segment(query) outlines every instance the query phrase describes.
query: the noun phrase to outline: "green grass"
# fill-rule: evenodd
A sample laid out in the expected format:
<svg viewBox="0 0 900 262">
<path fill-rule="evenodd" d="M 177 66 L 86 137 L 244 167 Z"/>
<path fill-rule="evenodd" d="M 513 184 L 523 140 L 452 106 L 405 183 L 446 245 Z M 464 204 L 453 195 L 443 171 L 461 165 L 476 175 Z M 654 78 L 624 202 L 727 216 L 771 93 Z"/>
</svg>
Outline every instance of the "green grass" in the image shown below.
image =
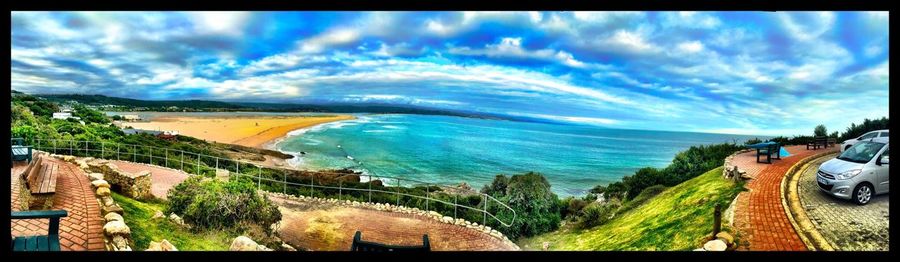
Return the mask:
<svg viewBox="0 0 900 262">
<path fill-rule="evenodd" d="M 691 250 L 701 246 L 706 237 L 710 236 L 713 228 L 713 214 L 716 203 L 722 204 L 723 211 L 743 187 L 721 177 L 722 168 L 716 168 L 699 176 L 667 189 L 658 195 L 614 218 L 605 224 L 593 228 L 581 230 L 567 228 L 519 241 L 519 246 L 527 250 L 541 249 L 543 242 L 550 242 L 550 250 Z"/>
<path fill-rule="evenodd" d="M 152 202 L 142 202 L 114 193 L 112 193 L 114 200 L 123 208 L 125 213 L 124 218 L 131 231 L 134 242 L 133 250 L 143 250 L 147 248 L 151 241 L 159 241 L 166 239 L 181 251 L 227 251 L 233 238 L 238 235 L 223 231 L 212 231 L 195 233 L 174 223 L 164 218 L 151 219 L 154 214 L 157 210 L 164 211 L 164 204 Z"/>
</svg>

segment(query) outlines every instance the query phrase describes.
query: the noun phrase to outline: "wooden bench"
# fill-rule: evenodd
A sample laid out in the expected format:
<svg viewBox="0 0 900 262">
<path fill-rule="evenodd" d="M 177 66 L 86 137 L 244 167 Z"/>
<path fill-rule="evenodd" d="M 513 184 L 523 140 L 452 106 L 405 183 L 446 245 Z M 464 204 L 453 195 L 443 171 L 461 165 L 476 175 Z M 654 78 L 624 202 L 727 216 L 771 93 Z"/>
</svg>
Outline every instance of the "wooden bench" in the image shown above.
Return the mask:
<svg viewBox="0 0 900 262">
<path fill-rule="evenodd" d="M 52 200 L 56 190 L 57 179 L 59 175 L 59 165 L 55 163 L 43 163 L 44 156 L 38 153 L 35 158 L 22 174 L 21 178 L 24 183 L 20 197 L 23 207 L 29 209 L 46 209 L 52 207 Z"/>
<path fill-rule="evenodd" d="M 24 139 L 20 138 L 11 138 L 11 164 L 15 161 L 23 161 L 27 160 L 27 163 L 31 163 L 32 159 L 32 146 L 24 146 Z"/>
<path fill-rule="evenodd" d="M 812 141 L 808 142 L 806 146 L 808 151 L 812 147 L 813 151 L 821 147 L 823 148 L 827 148 L 828 146 L 828 138 L 824 136 L 820 137 L 815 137 Z"/>
<path fill-rule="evenodd" d="M 423 235 L 423 245 L 419 246 L 409 246 L 389 245 L 378 243 L 365 241 L 361 240 L 361 232 L 357 230 L 352 241 L 351 251 L 385 252 L 401 251 L 430 251 L 430 244 L 429 239 L 427 234 Z"/>
<path fill-rule="evenodd" d="M 11 246 L 11 251 L 60 251 L 59 234 L 59 226 L 60 218 L 68 216 L 66 210 L 46 210 L 44 211 L 34 211 L 12 212 L 10 217 L 12 220 L 19 219 L 49 219 L 48 234 L 44 235 L 28 236 L 12 237 Z"/>
<path fill-rule="evenodd" d="M 780 160 L 780 145 L 776 143 L 772 142 L 764 147 L 756 148 L 757 152 L 756 159 L 757 157 L 757 163 L 762 163 L 759 158 L 763 155 L 765 155 L 767 159 L 765 163 L 771 164 L 772 159 Z M 777 157 L 772 157 L 773 153 Z"/>
</svg>

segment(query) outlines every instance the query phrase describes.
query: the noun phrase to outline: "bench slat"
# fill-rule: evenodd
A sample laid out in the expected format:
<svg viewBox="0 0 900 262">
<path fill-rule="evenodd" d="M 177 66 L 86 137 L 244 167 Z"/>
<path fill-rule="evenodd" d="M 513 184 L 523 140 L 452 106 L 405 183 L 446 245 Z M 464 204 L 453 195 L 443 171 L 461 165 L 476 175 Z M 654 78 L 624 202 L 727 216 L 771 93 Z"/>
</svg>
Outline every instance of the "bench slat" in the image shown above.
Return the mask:
<svg viewBox="0 0 900 262">
<path fill-rule="evenodd" d="M 59 165 L 57 164 L 52 164 L 51 174 L 49 184 L 49 188 L 48 192 L 55 193 L 56 189 L 57 179 L 59 177 L 59 173 L 58 171 Z"/>
<path fill-rule="evenodd" d="M 37 246 L 37 236 L 28 236 L 30 237 L 26 237 L 26 251 L 38 251 Z"/>
<path fill-rule="evenodd" d="M 16 237 L 14 240 L 13 246 L 13 250 L 18 251 L 25 251 L 26 249 L 25 250 L 26 239 L 23 237 Z"/>
<path fill-rule="evenodd" d="M 47 188 L 48 184 L 49 186 L 48 180 L 50 176 L 50 165 L 49 163 L 47 164 L 42 164 L 40 174 L 37 180 L 36 189 L 38 190 L 32 190 L 33 195 L 34 194 L 38 194 L 46 192 Z"/>
<path fill-rule="evenodd" d="M 49 249 L 49 237 L 47 236 L 38 236 L 37 239 L 37 250 L 44 251 L 50 250 Z"/>
</svg>

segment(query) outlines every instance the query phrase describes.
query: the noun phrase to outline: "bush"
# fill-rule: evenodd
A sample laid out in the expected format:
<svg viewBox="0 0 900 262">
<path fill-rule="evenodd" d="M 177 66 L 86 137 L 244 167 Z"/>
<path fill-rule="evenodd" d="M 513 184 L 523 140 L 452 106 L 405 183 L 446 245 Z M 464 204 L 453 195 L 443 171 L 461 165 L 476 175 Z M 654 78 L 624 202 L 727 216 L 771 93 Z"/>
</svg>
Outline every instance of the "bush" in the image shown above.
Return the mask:
<svg viewBox="0 0 900 262">
<path fill-rule="evenodd" d="M 198 176 L 192 176 L 169 191 L 168 195 L 169 201 L 166 212 L 180 214 L 185 221 L 196 228 L 211 229 L 231 228 L 242 223 L 254 224 L 266 229 L 273 223 L 281 220 L 281 213 L 269 199 L 256 193 L 255 185 L 248 180 L 235 178 L 227 182 L 209 179 Z"/>
<path fill-rule="evenodd" d="M 557 229 L 561 220 L 559 211 L 560 205 L 559 199 L 550 189 L 550 184 L 543 175 L 532 172 L 520 175 L 514 175 L 507 180 L 505 176 L 497 176 L 493 184 L 501 184 L 505 181 L 509 181 L 505 192 L 491 192 L 496 194 L 497 199 L 504 202 L 516 212 L 516 220 L 508 227 L 495 227 L 509 238 L 514 240 L 522 237 L 526 237 L 552 231 Z M 497 212 L 499 218 L 504 221 L 508 221 L 513 214 L 502 212 Z M 505 209 L 491 206 L 491 210 L 500 211 Z"/>
<path fill-rule="evenodd" d="M 614 201 L 605 204 L 593 203 L 587 206 L 583 209 L 581 214 L 578 218 L 576 225 L 577 228 L 585 229 L 594 227 L 605 223 L 613 217 L 620 206 L 619 201 Z"/>
<path fill-rule="evenodd" d="M 827 129 L 824 125 L 820 124 L 821 125 L 816 126 L 814 130 L 814 135 L 817 137 L 828 136 Z"/>
<path fill-rule="evenodd" d="M 589 204 L 592 202 L 570 196 L 560 201 L 560 214 L 561 218 L 565 219 L 574 217 L 578 216 L 581 211 Z"/>
<path fill-rule="evenodd" d="M 485 185 L 480 192 L 493 196 L 501 195 L 505 194 L 507 187 L 509 183 L 509 179 L 503 175 L 497 175 L 490 185 Z"/>
<path fill-rule="evenodd" d="M 847 127 L 846 131 L 841 134 L 838 142 L 846 141 L 846 140 L 858 137 L 861 135 L 871 131 L 885 129 L 889 129 L 889 119 L 886 117 L 882 117 L 881 119 L 877 119 L 871 120 L 867 118 L 859 125 L 852 123 L 850 127 Z"/>
</svg>

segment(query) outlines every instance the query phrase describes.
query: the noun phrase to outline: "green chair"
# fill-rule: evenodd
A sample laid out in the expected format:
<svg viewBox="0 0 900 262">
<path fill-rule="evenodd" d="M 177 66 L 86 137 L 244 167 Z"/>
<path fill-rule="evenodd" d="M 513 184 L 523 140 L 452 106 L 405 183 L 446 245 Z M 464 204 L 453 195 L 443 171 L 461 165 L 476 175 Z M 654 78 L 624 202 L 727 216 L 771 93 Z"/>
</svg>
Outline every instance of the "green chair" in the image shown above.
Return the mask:
<svg viewBox="0 0 900 262">
<path fill-rule="evenodd" d="M 11 219 L 37 219 L 46 218 L 50 220 L 48 231 L 47 235 L 28 236 L 18 237 L 13 237 L 11 243 L 11 251 L 60 251 L 59 234 L 59 224 L 60 218 L 68 216 L 66 210 L 41 210 L 39 211 L 33 211 L 11 212 Z"/>
<path fill-rule="evenodd" d="M 27 160 L 29 164 L 32 160 L 32 147 L 24 145 L 24 138 L 11 138 L 11 165 L 13 161 L 23 161 Z"/>
</svg>

